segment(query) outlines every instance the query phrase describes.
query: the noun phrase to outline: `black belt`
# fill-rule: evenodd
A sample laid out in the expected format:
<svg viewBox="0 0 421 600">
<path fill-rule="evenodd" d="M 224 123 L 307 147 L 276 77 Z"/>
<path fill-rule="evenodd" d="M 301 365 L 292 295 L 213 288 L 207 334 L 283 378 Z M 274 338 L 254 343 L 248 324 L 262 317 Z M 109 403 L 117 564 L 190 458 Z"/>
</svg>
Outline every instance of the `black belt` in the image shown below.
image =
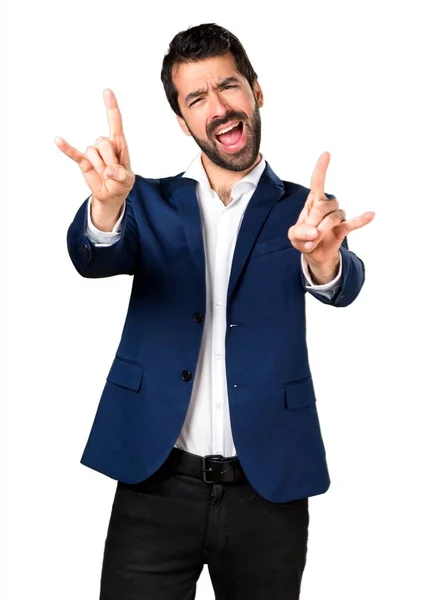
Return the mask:
<svg viewBox="0 0 421 600">
<path fill-rule="evenodd" d="M 175 447 L 170 454 L 170 458 L 173 462 L 173 471 L 182 474 L 201 479 L 206 483 L 246 483 L 247 479 L 239 461 L 238 457 L 231 457 L 227 458 L 220 455 L 212 455 L 200 456 L 186 452 Z"/>
<path fill-rule="evenodd" d="M 119 485 L 136 490 L 137 488 L 141 490 L 145 487 L 145 482 L 152 482 L 167 474 L 178 473 L 200 479 L 209 484 L 218 483 L 222 483 L 243 484 L 248 482 L 240 463 L 238 457 L 231 457 L 227 458 L 220 455 L 212 455 L 200 456 L 186 452 L 177 448 L 173 448 L 170 454 L 162 466 L 153 474 L 145 480 L 138 483 L 131 484 L 127 484 L 120 481 Z"/>
</svg>

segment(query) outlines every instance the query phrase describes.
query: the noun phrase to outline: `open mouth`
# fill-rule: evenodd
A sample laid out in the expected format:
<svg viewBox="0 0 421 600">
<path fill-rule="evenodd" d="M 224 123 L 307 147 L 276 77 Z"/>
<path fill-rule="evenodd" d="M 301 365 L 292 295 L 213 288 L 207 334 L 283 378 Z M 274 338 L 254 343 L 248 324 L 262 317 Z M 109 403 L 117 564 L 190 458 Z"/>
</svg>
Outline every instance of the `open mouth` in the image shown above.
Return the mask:
<svg viewBox="0 0 421 600">
<path fill-rule="evenodd" d="M 229 151 L 235 151 L 239 149 L 244 141 L 245 137 L 245 134 L 243 122 L 241 121 L 237 123 L 224 128 L 219 131 L 215 136 L 215 137 L 219 144 Z"/>
</svg>

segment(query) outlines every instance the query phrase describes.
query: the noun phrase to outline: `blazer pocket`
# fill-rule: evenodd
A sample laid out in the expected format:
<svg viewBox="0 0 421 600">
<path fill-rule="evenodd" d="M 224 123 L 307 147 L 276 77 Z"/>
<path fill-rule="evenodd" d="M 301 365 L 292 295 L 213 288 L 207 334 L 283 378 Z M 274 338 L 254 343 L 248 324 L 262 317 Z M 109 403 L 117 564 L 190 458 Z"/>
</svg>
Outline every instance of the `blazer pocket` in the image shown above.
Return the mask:
<svg viewBox="0 0 421 600">
<path fill-rule="evenodd" d="M 287 249 L 292 247 L 291 243 L 288 237 L 283 236 L 283 237 L 272 238 L 272 239 L 256 244 L 254 253 L 256 257 L 257 256 L 282 250 Z"/>
<path fill-rule="evenodd" d="M 310 377 L 307 379 L 285 386 L 285 391 L 286 405 L 289 410 L 294 410 L 304 408 L 315 404 L 316 398 L 312 378 Z"/>
<path fill-rule="evenodd" d="M 120 358 L 116 357 L 113 362 L 107 378 L 107 381 L 119 386 L 136 392 L 140 389 L 143 376 L 143 367 L 134 363 L 130 363 Z"/>
</svg>

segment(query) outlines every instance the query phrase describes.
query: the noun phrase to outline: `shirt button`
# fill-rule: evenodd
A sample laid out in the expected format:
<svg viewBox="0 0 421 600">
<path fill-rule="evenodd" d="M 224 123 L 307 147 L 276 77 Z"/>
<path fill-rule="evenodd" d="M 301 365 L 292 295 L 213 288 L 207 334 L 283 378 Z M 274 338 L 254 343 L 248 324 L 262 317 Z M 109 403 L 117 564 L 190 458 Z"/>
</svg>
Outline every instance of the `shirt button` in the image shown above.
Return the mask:
<svg viewBox="0 0 421 600">
<path fill-rule="evenodd" d="M 216 406 L 219 410 L 221 407 L 221 403 L 217 403 Z"/>
<path fill-rule="evenodd" d="M 204 321 L 204 317 L 203 313 L 199 312 L 195 312 L 193 315 L 193 319 L 195 322 L 200 324 L 201 323 Z"/>
<path fill-rule="evenodd" d="M 192 374 L 190 370 L 183 370 L 181 374 L 181 377 L 183 381 L 187 382 L 191 380 L 192 378 Z"/>
<path fill-rule="evenodd" d="M 216 305 L 217 308 L 220 309 L 222 305 L 222 304 L 217 302 Z"/>
<path fill-rule="evenodd" d="M 221 358 L 221 354 L 219 353 L 215 355 L 218 360 Z"/>
</svg>

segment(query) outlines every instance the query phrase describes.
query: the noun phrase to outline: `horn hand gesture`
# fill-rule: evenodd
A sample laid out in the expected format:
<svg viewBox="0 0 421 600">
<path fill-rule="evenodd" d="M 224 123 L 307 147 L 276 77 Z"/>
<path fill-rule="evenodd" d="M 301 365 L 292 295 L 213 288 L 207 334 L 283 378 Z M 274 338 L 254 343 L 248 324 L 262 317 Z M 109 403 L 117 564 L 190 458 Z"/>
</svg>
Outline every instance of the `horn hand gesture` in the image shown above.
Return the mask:
<svg viewBox="0 0 421 600">
<path fill-rule="evenodd" d="M 346 220 L 344 211 L 339 208 L 339 202 L 335 199 L 328 199 L 324 191 L 327 167 L 330 161 L 330 155 L 327 151 L 319 157 L 311 179 L 310 192 L 296 224 L 289 228 L 288 236 L 293 246 L 303 254 L 306 259 L 316 283 L 321 284 L 330 282 L 337 275 L 339 264 L 339 249 L 345 237 L 352 231 L 366 225 L 372 221 L 375 216 L 375 212 L 367 212 L 353 219 Z"/>
<path fill-rule="evenodd" d="M 61 151 L 78 164 L 87 183 L 92 193 L 91 208 L 91 215 L 94 225 L 104 231 L 111 231 L 117 220 L 124 202 L 135 182 L 135 175 L 131 169 L 128 149 L 126 139 L 123 131 L 122 118 L 115 95 L 110 89 L 105 89 L 104 95 L 110 132 L 110 137 L 98 137 L 95 146 L 89 146 L 84 155 L 60 137 L 55 138 L 55 143 Z"/>
</svg>

